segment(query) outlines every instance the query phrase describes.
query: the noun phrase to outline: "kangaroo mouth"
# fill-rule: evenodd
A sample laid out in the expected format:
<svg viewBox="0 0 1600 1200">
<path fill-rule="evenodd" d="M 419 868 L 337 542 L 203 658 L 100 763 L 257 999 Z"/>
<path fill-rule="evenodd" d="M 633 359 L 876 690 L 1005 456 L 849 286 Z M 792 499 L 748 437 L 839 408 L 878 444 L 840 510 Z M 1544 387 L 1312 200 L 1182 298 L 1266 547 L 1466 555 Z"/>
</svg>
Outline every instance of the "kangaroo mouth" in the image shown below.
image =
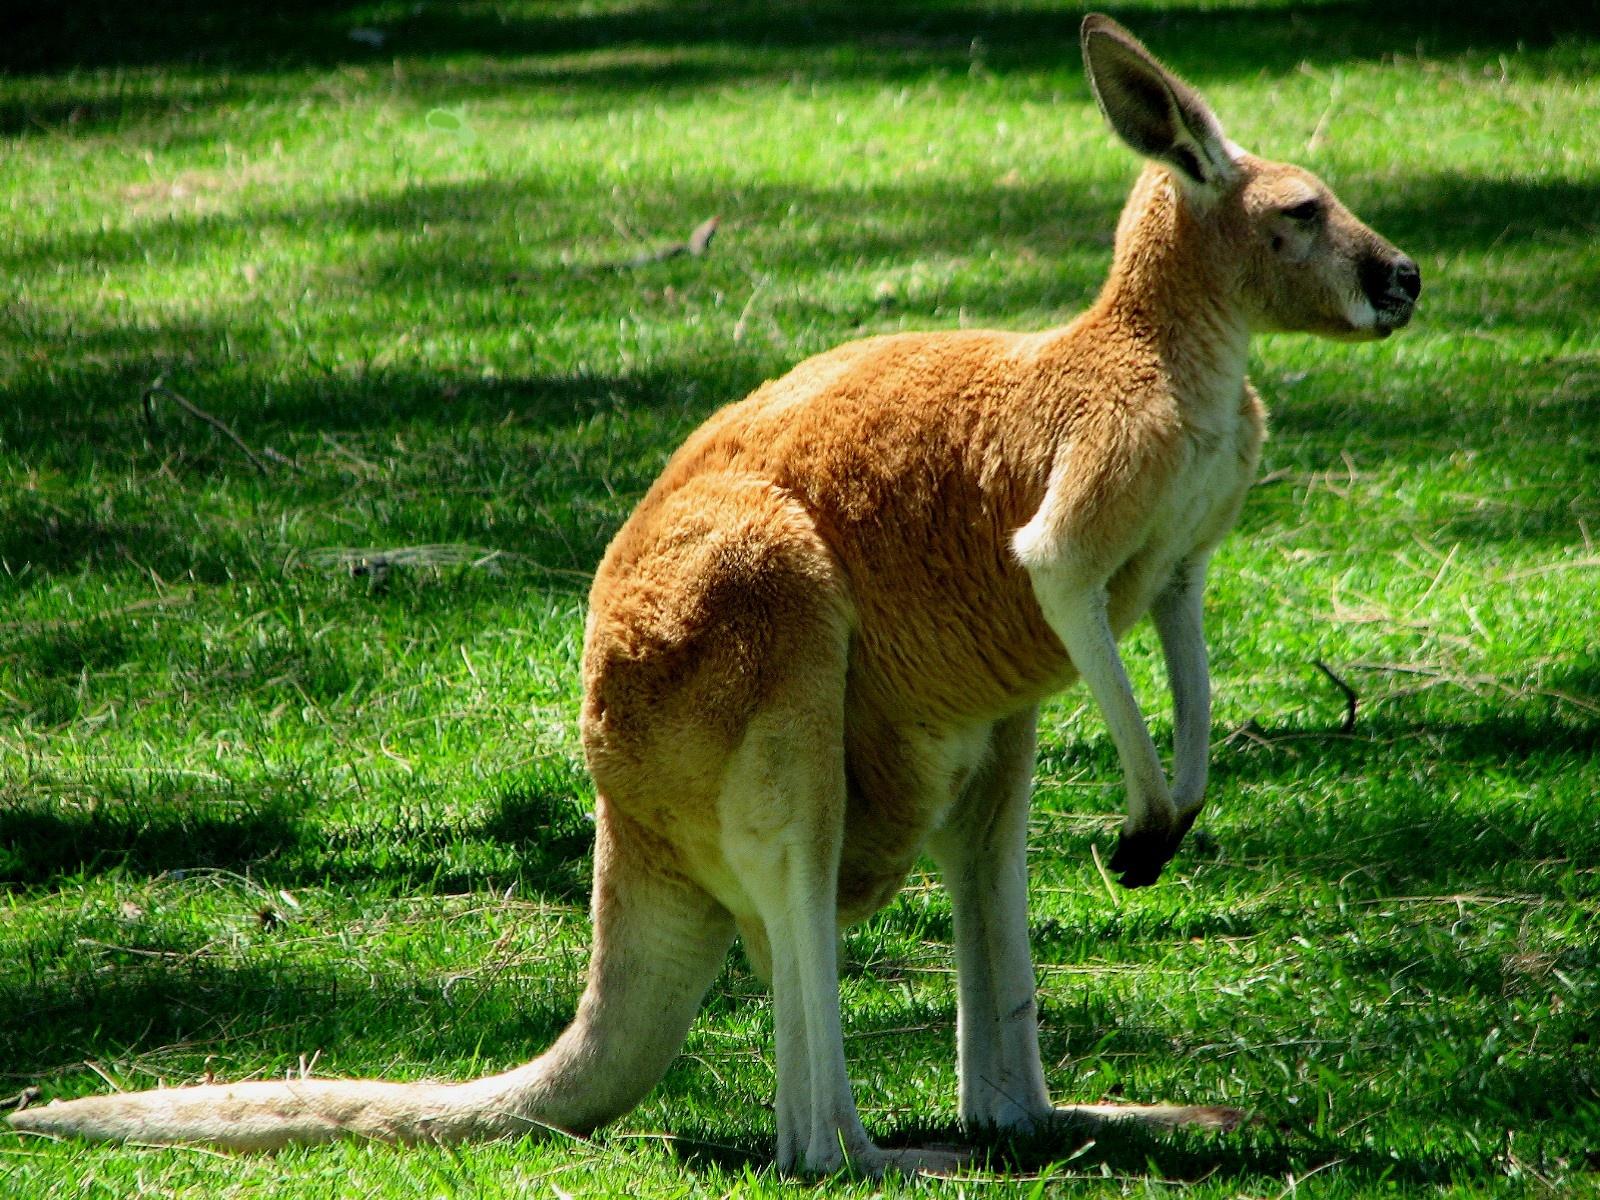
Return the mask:
<svg viewBox="0 0 1600 1200">
<path fill-rule="evenodd" d="M 1408 324 L 1415 308 L 1409 300 L 1392 301 L 1381 308 L 1364 296 L 1352 303 L 1336 326 L 1324 331 L 1336 340 L 1354 342 L 1385 339 L 1396 330 Z"/>
<path fill-rule="evenodd" d="M 1381 336 L 1387 336 L 1394 331 L 1404 327 L 1409 323 L 1414 313 L 1415 306 L 1409 302 L 1404 304 L 1376 310 L 1373 329 Z"/>
<path fill-rule="evenodd" d="M 1377 336 L 1385 336 L 1409 323 L 1422 288 L 1421 273 L 1415 262 L 1404 255 L 1375 255 L 1366 258 L 1360 263 L 1358 275 L 1361 290 L 1372 311 L 1373 332 Z"/>
</svg>

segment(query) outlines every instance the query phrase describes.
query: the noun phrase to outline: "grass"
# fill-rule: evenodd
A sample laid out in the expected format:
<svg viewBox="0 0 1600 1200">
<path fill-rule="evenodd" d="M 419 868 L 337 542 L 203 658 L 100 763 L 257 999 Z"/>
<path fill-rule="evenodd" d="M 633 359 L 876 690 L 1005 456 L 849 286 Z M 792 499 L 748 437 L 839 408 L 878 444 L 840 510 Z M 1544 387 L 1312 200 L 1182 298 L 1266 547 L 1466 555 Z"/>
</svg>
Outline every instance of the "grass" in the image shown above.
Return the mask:
<svg viewBox="0 0 1600 1200">
<path fill-rule="evenodd" d="M 804 356 L 865 332 L 964 325 L 1045 326 L 1083 306 L 1104 274 L 1113 219 L 1135 168 L 1094 114 L 1075 54 L 1076 12 L 1046 4 L 566 2 L 118 6 L 91 0 L 8 37 L 0 86 L 0 263 L 10 283 L 0 313 L 0 1013 L 2 1087 L 69 1096 L 155 1083 L 290 1072 L 462 1077 L 525 1060 L 572 1012 L 585 955 L 589 792 L 572 728 L 586 574 L 671 447 L 712 410 Z M 1076 693 L 1048 709 L 1034 820 L 1034 923 L 1049 1078 L 1057 1095 L 1238 1103 L 1262 1118 L 1238 1136 L 997 1145 L 969 1180 L 805 1185 L 773 1176 L 768 998 L 735 955 L 666 1082 L 600 1140 L 405 1151 L 355 1145 L 222 1162 L 209 1152 L 59 1147 L 0 1135 L 0 1194 L 261 1196 L 760 1195 L 821 1190 L 867 1195 L 1517 1196 L 1600 1191 L 1600 823 L 1600 661 L 1595 637 L 1600 409 L 1600 31 L 1582 6 L 1152 1 L 1115 10 L 1208 94 L 1241 144 L 1310 165 L 1424 268 L 1424 307 L 1414 328 L 1381 346 L 1264 339 L 1252 369 L 1275 414 L 1262 483 L 1217 562 L 1208 604 L 1217 686 L 1214 808 L 1161 887 L 1110 896 L 1091 862 L 1120 808 L 1113 747 Z M 847 1044 L 869 1128 L 892 1142 L 952 1136 L 954 995 L 945 897 L 926 876 L 846 941 Z M 1136 633 L 1125 652 L 1159 738 L 1170 730 L 1151 637 Z M 709 255 L 616 269 L 717 213 L 724 223 Z M 233 429 L 258 460 L 167 396 L 139 397 L 157 379 Z M 1344 697 L 1311 663 L 1324 661 L 1361 695 L 1355 727 L 1343 733 Z"/>
</svg>

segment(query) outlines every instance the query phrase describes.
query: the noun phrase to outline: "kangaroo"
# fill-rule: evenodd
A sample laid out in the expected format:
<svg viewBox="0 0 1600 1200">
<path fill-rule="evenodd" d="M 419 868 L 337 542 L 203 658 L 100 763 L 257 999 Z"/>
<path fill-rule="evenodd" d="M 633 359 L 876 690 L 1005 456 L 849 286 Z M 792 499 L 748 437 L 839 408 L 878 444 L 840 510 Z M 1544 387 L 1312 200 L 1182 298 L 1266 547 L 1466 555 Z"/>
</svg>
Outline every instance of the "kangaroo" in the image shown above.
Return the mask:
<svg viewBox="0 0 1600 1200">
<path fill-rule="evenodd" d="M 811 359 L 710 418 L 676 453 L 608 548 L 592 585 L 583 661 L 582 739 L 597 791 L 592 963 L 574 1021 L 545 1054 L 506 1073 L 458 1084 L 315 1080 L 187 1087 L 58 1103 L 12 1115 L 15 1129 L 86 1138 L 260 1149 L 351 1136 L 402 1142 L 446 1142 L 555 1128 L 585 1134 L 624 1114 L 655 1084 L 673 1058 L 736 933 L 775 997 L 777 1167 L 808 1172 L 944 1169 L 957 1161 L 948 1150 L 878 1148 L 863 1129 L 845 1070 L 836 957 L 838 930 L 887 904 L 922 851 L 931 855 L 951 893 L 958 978 L 957 1053 L 960 1119 L 972 1129 L 1037 1130 L 1060 1122 L 1232 1126 L 1237 1110 L 1177 1105 L 1052 1105 L 1040 1056 L 1026 910 L 1026 825 L 1040 700 L 1082 678 L 1103 715 L 1120 757 L 1128 809 L 1110 866 L 1128 888 L 1153 884 L 1202 809 L 1208 769 L 1209 679 L 1200 600 L 1209 557 L 1237 516 L 1259 459 L 1265 412 L 1244 373 L 1254 331 L 1306 331 L 1344 339 L 1382 338 L 1409 322 L 1421 286 L 1417 265 L 1361 223 L 1307 170 L 1254 157 L 1227 139 L 1207 103 L 1112 19 L 1092 14 L 1081 25 L 1082 50 L 1094 97 L 1114 132 L 1147 161 L 1118 222 L 1111 273 L 1092 308 L 1063 328 L 1039 332 L 921 332 L 858 340 Z M 1123 670 L 1116 639 L 1147 612 L 1159 636 L 1173 695 L 1175 730 L 1170 784 Z"/>
</svg>

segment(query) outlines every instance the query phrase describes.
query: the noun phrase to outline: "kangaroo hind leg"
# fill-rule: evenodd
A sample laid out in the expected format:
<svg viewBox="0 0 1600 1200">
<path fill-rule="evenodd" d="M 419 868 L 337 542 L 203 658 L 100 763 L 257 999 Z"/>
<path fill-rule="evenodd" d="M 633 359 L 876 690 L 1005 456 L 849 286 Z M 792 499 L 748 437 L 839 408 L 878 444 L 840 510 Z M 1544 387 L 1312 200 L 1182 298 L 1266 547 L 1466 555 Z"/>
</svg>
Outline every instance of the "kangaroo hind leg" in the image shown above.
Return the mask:
<svg viewBox="0 0 1600 1200">
<path fill-rule="evenodd" d="M 578 1133 L 594 1130 L 630 1110 L 659 1080 L 679 1050 L 707 989 L 724 962 L 734 934 L 732 918 L 706 891 L 676 871 L 671 859 L 647 832 L 616 811 L 602 793 L 598 804 L 595 873 L 592 903 L 593 941 L 586 985 L 573 1021 L 544 1055 L 508 1076 L 476 1086 L 498 1084 L 496 1109 L 510 1121 L 527 1120 Z"/>
<path fill-rule="evenodd" d="M 1157 1129 L 1184 1127 L 1231 1129 L 1245 1116 L 1227 1107 L 1156 1104 L 1097 1104 L 1053 1106 L 1048 1096 L 1039 1047 L 1034 973 L 1028 938 L 1026 849 L 1027 818 L 1035 755 L 1037 709 L 999 721 L 992 732 L 989 757 L 969 785 L 948 822 L 928 844 L 951 893 L 958 975 L 958 1056 L 960 1113 L 963 1123 L 972 1128 L 1036 1131 L 1059 1125 L 1090 1127 L 1122 1121 Z"/>
<path fill-rule="evenodd" d="M 1030 1130 L 1049 1123 L 1055 1117 L 1046 1088 L 1038 1041 L 1035 979 L 1028 941 L 1026 855 L 1027 819 L 1034 763 L 1037 710 L 1032 709 L 997 723 L 991 734 L 989 752 L 946 823 L 929 841 L 929 850 L 940 868 L 951 896 L 957 969 L 959 1106 L 962 1123 L 970 1128 Z"/>
<path fill-rule="evenodd" d="M 741 917 L 741 924 L 759 924 L 773 990 L 777 1070 L 777 1165 L 784 1172 L 830 1173 L 845 1167 L 872 1176 L 888 1170 L 947 1170 L 959 1164 L 958 1156 L 938 1151 L 887 1150 L 874 1145 L 861 1123 L 849 1082 L 844 1055 L 838 969 L 838 887 L 846 792 L 843 740 L 843 645 L 841 640 L 836 673 L 791 679 L 750 723 L 726 775 L 720 803 L 725 857 L 754 914 Z"/>
</svg>

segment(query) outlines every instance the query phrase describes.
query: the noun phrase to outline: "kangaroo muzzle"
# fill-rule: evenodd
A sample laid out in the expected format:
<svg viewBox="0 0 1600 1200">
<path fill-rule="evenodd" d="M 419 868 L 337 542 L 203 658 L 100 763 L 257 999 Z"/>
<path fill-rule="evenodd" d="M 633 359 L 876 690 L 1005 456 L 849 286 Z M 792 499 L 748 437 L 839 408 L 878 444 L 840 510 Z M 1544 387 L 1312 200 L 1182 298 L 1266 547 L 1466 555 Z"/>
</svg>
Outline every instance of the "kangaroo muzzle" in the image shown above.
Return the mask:
<svg viewBox="0 0 1600 1200">
<path fill-rule="evenodd" d="M 1370 255 L 1362 261 L 1359 270 L 1362 290 L 1375 311 L 1377 327 L 1386 332 L 1403 327 L 1409 322 L 1421 290 L 1421 275 L 1417 264 L 1406 255 L 1396 253 L 1387 255 Z"/>
</svg>

